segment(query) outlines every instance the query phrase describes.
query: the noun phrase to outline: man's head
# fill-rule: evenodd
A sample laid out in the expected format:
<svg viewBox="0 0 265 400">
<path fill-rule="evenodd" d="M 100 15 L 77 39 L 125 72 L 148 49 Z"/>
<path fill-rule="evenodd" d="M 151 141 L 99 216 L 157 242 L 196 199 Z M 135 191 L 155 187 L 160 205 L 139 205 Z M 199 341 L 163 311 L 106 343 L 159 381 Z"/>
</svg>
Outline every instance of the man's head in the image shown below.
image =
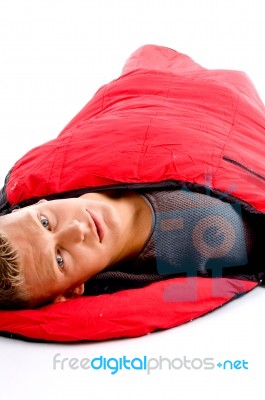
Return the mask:
<svg viewBox="0 0 265 400">
<path fill-rule="evenodd" d="M 54 301 L 61 301 L 81 295 L 84 290 L 84 282 L 97 273 L 109 266 L 119 261 L 123 240 L 122 222 L 119 214 L 115 208 L 107 202 L 82 197 L 71 199 L 48 201 L 43 200 L 34 205 L 17 210 L 0 218 L 1 243 L 0 248 L 0 308 L 29 308 Z"/>
</svg>

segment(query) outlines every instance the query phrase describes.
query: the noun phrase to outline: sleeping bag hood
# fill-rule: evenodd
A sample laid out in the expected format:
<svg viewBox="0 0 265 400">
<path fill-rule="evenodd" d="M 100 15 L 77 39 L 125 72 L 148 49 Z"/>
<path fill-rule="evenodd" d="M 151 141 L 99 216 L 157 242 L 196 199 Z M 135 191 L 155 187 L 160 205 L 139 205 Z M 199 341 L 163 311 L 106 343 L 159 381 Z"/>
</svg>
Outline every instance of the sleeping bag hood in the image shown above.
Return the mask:
<svg viewBox="0 0 265 400">
<path fill-rule="evenodd" d="M 153 45 L 146 45 L 134 52 L 125 64 L 121 76 L 100 88 L 83 109 L 70 121 L 57 138 L 34 148 L 17 161 L 7 176 L 0 196 L 0 211 L 2 215 L 11 212 L 13 208 L 30 205 L 42 198 L 51 199 L 79 196 L 83 193 L 108 189 L 169 188 L 184 187 L 188 190 L 206 193 L 238 204 L 250 212 L 265 214 L 265 111 L 264 106 L 253 84 L 244 72 L 220 70 L 209 70 L 199 65 L 187 56 L 169 48 Z M 32 310 L 0 311 L 0 332 L 10 335 L 48 341 L 78 341 L 140 336 L 156 330 L 173 327 L 205 314 L 258 286 L 260 280 L 242 276 L 233 278 L 178 277 L 156 282 L 142 288 L 123 290 L 116 293 L 82 297 Z"/>
</svg>

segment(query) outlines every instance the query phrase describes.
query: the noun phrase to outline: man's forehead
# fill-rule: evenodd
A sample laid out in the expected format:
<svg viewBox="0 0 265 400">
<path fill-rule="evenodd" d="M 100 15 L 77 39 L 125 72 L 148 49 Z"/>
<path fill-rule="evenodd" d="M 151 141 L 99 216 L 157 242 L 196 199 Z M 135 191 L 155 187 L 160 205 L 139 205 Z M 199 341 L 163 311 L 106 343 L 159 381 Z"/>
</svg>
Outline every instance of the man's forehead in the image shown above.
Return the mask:
<svg viewBox="0 0 265 400">
<path fill-rule="evenodd" d="M 10 218 L 6 218 L 3 225 L 4 230 L 9 238 L 10 241 L 16 249 L 18 253 L 20 262 L 25 278 L 27 284 L 37 289 L 38 285 L 49 285 L 50 281 L 55 279 L 54 260 L 55 260 L 52 246 L 47 237 L 47 232 L 40 223 L 38 219 L 37 210 L 35 207 L 27 207 L 9 215 Z"/>
<path fill-rule="evenodd" d="M 36 225 L 36 223 L 34 220 L 34 214 L 37 213 L 37 207 L 34 205 L 20 209 L 16 209 L 12 212 L 1 217 L 0 218 L 0 226 L 6 228 L 17 225 L 18 224 L 22 222 L 20 221 L 30 221 L 34 224 Z"/>
</svg>

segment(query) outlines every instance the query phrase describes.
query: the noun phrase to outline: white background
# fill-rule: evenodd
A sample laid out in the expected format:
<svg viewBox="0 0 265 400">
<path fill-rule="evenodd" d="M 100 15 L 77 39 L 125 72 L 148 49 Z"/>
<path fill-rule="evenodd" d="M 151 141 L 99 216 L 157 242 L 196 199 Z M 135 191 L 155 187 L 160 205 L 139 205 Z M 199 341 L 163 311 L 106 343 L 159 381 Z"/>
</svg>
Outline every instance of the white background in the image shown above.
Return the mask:
<svg viewBox="0 0 265 400">
<path fill-rule="evenodd" d="M 265 99 L 265 29 L 263 0 L 122 0 L 0 0 L 0 180 L 1 187 L 5 176 L 16 160 L 31 148 L 55 137 L 86 103 L 100 86 L 119 76 L 125 61 L 138 47 L 148 43 L 166 46 L 188 55 L 206 68 L 243 70 L 250 76 L 263 100 Z M 71 399 L 76 397 L 82 399 L 161 399 L 229 399 L 234 398 L 259 400 L 264 398 L 264 345 L 265 291 L 259 287 L 249 294 L 202 318 L 177 328 L 152 334 L 141 338 L 71 345 L 29 343 L 0 337 L 0 400 L 23 399 Z M 246 359 L 249 363 L 249 370 L 169 370 L 165 369 L 153 371 L 149 376 L 140 371 L 122 371 L 112 376 L 109 371 L 52 370 L 52 359 L 57 352 L 63 357 L 119 357 L 123 355 L 130 357 L 157 357 L 180 358 L 185 355 L 190 359 L 212 357 L 218 362 L 226 359 L 239 360 Z"/>
</svg>

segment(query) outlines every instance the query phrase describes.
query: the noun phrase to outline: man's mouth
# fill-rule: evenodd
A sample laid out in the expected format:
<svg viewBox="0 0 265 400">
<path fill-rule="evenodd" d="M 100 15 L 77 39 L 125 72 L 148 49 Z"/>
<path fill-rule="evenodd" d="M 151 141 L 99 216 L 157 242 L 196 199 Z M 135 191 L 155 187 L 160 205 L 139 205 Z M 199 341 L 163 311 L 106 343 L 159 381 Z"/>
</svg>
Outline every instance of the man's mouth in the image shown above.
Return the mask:
<svg viewBox="0 0 265 400">
<path fill-rule="evenodd" d="M 92 220 L 93 220 L 95 226 L 99 239 L 100 242 L 102 242 L 104 235 L 104 230 L 101 223 L 100 219 L 98 217 L 94 212 L 90 211 L 87 210 L 90 215 Z"/>
</svg>

